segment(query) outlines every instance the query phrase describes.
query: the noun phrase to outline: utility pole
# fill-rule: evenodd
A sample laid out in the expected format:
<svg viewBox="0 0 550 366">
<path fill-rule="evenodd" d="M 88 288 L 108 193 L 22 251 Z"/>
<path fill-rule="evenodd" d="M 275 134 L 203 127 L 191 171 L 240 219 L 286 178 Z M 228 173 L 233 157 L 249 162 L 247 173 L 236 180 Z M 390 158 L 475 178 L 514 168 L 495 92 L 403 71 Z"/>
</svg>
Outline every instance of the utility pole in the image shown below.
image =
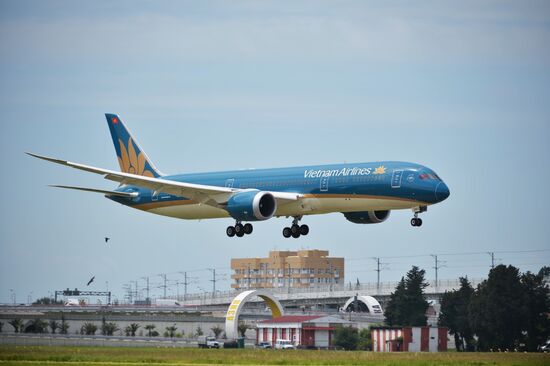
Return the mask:
<svg viewBox="0 0 550 366">
<path fill-rule="evenodd" d="M 291 265 L 292 264 L 288 263 L 288 290 L 287 288 L 288 293 L 290 293 L 291 283 Z"/>
<path fill-rule="evenodd" d="M 333 286 L 332 287 L 334 275 L 332 266 L 332 262 L 329 261 L 330 274 L 329 283 L 329 291 L 332 292 Z"/>
<path fill-rule="evenodd" d="M 372 258 L 376 261 L 377 267 L 375 270 L 377 273 L 377 291 L 381 290 L 380 289 L 380 273 L 382 270 L 381 265 L 385 265 L 389 263 L 384 263 L 380 262 L 380 257 L 374 257 Z"/>
<path fill-rule="evenodd" d="M 248 284 L 247 288 L 250 289 L 251 280 L 250 275 L 250 264 L 248 264 Z"/>
<path fill-rule="evenodd" d="M 159 274 L 160 277 L 163 278 L 163 286 L 160 287 L 163 287 L 163 298 L 166 298 L 167 281 L 167 275 L 165 274 Z"/>
<path fill-rule="evenodd" d="M 446 265 L 439 264 L 443 261 L 439 261 L 437 255 L 430 255 L 434 258 L 435 262 L 435 266 L 433 267 L 435 270 L 435 286 L 437 291 L 438 285 L 438 270 Z"/>
<path fill-rule="evenodd" d="M 150 290 L 149 277 L 142 277 L 142 279 L 146 280 L 146 301 L 150 301 Z"/>
<path fill-rule="evenodd" d="M 187 291 L 189 283 L 188 281 L 187 272 L 185 271 L 183 272 L 179 272 L 179 273 L 184 275 L 184 282 L 182 283 L 184 286 L 184 302 L 186 299 L 187 295 Z"/>
<path fill-rule="evenodd" d="M 214 268 L 208 268 L 208 270 L 212 272 L 212 279 L 210 280 L 213 284 L 212 297 L 215 297 L 216 289 L 216 282 L 218 281 L 216 275 L 216 269 Z"/>
<path fill-rule="evenodd" d="M 491 257 L 491 269 L 494 269 L 494 252 L 487 252 L 487 255 L 488 253 Z"/>
</svg>

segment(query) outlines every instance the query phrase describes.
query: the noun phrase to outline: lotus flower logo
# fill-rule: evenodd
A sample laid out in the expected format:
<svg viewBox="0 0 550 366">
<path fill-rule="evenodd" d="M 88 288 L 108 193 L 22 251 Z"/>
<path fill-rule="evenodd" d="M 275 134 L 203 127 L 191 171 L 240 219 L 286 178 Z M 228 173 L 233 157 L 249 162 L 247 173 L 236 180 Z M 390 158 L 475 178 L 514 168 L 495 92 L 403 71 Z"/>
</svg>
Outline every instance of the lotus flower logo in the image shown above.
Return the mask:
<svg viewBox="0 0 550 366">
<path fill-rule="evenodd" d="M 378 167 L 375 170 L 373 174 L 377 175 L 381 174 L 385 174 L 386 172 L 386 168 L 382 165 Z"/>
<path fill-rule="evenodd" d="M 126 147 L 121 139 L 119 139 L 119 143 L 120 147 L 121 155 L 118 159 L 120 167 L 123 172 L 150 177 L 154 177 L 151 171 L 145 169 L 146 160 L 144 155 L 141 151 L 137 155 L 131 136 L 128 140 L 127 149 Z"/>
</svg>

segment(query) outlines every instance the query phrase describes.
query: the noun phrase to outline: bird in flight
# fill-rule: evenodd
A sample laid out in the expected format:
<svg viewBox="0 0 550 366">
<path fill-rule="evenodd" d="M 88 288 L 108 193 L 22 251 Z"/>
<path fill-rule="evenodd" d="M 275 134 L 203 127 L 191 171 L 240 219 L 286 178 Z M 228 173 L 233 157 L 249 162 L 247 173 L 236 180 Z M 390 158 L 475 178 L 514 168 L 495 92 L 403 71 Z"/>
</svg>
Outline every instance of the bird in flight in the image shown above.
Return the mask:
<svg viewBox="0 0 550 366">
<path fill-rule="evenodd" d="M 105 243 L 109 243 L 107 242 L 111 239 L 108 237 L 103 238 L 105 239 Z"/>
<path fill-rule="evenodd" d="M 87 285 L 88 286 L 94 281 L 95 277 L 94 275 L 88 282 Z"/>
</svg>

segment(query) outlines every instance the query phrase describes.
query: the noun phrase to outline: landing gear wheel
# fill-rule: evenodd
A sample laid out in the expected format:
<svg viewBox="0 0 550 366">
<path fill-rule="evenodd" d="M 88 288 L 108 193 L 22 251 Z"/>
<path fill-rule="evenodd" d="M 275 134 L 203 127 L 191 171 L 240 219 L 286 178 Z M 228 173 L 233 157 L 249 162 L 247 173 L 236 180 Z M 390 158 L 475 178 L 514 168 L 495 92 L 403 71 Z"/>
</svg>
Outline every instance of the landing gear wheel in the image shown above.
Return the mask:
<svg viewBox="0 0 550 366">
<path fill-rule="evenodd" d="M 419 227 L 422 226 L 422 219 L 418 218 L 417 221 L 416 227 L 417 226 Z"/>
<path fill-rule="evenodd" d="M 305 236 L 306 235 L 309 233 L 309 229 L 308 225 L 304 225 L 306 224 L 300 226 L 300 234 Z"/>
<path fill-rule="evenodd" d="M 293 224 L 291 227 L 291 231 L 293 235 L 297 233 L 298 233 L 299 236 L 300 232 L 300 226 L 296 224 Z"/>
<path fill-rule="evenodd" d="M 232 226 L 228 226 L 226 230 L 226 233 L 228 237 L 232 237 L 235 236 L 236 232 L 235 233 L 235 228 Z"/>
<path fill-rule="evenodd" d="M 244 233 L 247 234 L 247 235 L 252 233 L 253 232 L 253 228 L 252 224 L 248 223 L 244 225 Z"/>
<path fill-rule="evenodd" d="M 298 238 L 300 237 L 300 233 L 298 230 L 296 233 L 292 233 L 292 237 L 294 238 Z"/>
<path fill-rule="evenodd" d="M 416 225 L 417 227 L 417 220 L 416 218 L 412 218 L 410 222 L 411 222 L 411 226 L 415 227 Z"/>
<path fill-rule="evenodd" d="M 240 232 L 237 232 L 236 235 L 238 237 L 243 237 L 245 235 L 244 230 Z"/>
<path fill-rule="evenodd" d="M 244 228 L 242 224 L 239 223 L 235 225 L 235 231 L 237 235 L 237 237 L 239 233 L 243 233 L 244 235 Z"/>
<path fill-rule="evenodd" d="M 283 230 L 283 236 L 286 238 L 290 238 L 290 237 L 292 234 L 291 229 L 289 227 L 285 227 Z"/>
</svg>

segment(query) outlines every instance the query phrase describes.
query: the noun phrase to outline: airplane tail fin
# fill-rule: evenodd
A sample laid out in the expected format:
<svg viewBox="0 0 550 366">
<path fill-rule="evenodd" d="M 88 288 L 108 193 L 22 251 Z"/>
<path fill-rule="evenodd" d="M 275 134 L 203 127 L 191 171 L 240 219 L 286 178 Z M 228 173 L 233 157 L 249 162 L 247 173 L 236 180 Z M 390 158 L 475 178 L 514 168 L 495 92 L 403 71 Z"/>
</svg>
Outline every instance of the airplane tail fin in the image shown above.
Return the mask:
<svg viewBox="0 0 550 366">
<path fill-rule="evenodd" d="M 105 114 L 112 137 L 121 171 L 128 173 L 156 178 L 163 176 L 136 141 L 117 114 Z"/>
</svg>

